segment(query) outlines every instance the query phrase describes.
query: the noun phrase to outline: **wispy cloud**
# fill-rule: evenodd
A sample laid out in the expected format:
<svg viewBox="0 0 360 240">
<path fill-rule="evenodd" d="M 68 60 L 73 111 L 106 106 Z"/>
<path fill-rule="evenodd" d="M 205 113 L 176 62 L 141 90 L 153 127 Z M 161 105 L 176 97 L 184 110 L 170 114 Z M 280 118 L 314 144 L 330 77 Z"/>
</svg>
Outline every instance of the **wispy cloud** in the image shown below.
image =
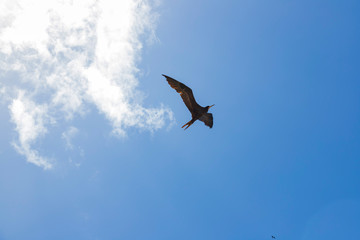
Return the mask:
<svg viewBox="0 0 360 240">
<path fill-rule="evenodd" d="M 38 137 L 44 135 L 47 131 L 45 124 L 51 120 L 47 114 L 47 105 L 37 105 L 29 99 L 24 96 L 24 92 L 21 91 L 16 99 L 13 100 L 9 107 L 11 115 L 12 120 L 16 125 L 16 129 L 19 135 L 18 143 L 14 143 L 14 147 L 16 148 L 19 153 L 26 156 L 28 161 L 42 167 L 46 169 L 51 168 L 52 166 L 49 160 L 40 156 L 38 152 L 30 147 Z"/>
<path fill-rule="evenodd" d="M 152 11 L 151 4 L 146 0 L 125 0 L 117 1 L 95 0 L 62 1 L 50 0 L 39 1 L 35 4 L 31 1 L 4 0 L 0 4 L 0 69 L 1 73 L 16 72 L 19 77 L 14 81 L 8 82 L 4 74 L 0 74 L 2 99 L 8 99 L 11 117 L 19 137 L 14 144 L 17 151 L 25 156 L 28 161 L 45 168 L 51 168 L 51 160 L 41 156 L 33 146 L 37 139 L 45 135 L 56 121 L 63 121 L 70 123 L 72 119 L 78 115 L 86 115 L 89 105 L 95 105 L 111 124 L 116 135 L 125 136 L 127 127 L 134 127 L 154 131 L 165 126 L 167 120 L 174 119 L 171 110 L 163 106 L 156 108 L 146 108 L 139 99 L 140 93 L 136 88 L 139 83 L 136 77 L 138 72 L 137 65 L 143 45 L 140 39 L 145 36 L 154 36 L 156 15 Z"/>
<path fill-rule="evenodd" d="M 77 135 L 79 131 L 76 127 L 72 126 L 70 126 L 66 131 L 62 133 L 62 137 L 65 141 L 66 145 L 66 148 L 71 149 L 73 149 L 72 139 Z"/>
</svg>

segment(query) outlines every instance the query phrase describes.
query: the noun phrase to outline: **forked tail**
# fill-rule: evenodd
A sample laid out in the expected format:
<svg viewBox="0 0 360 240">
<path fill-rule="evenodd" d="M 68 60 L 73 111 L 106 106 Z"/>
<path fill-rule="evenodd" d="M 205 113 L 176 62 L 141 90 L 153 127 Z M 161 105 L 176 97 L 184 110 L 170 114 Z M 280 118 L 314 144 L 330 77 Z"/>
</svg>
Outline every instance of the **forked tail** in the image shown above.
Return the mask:
<svg viewBox="0 0 360 240">
<path fill-rule="evenodd" d="M 197 119 L 192 119 L 181 127 L 184 128 L 185 126 L 187 127 L 183 130 L 185 130 L 193 124 L 196 120 Z"/>
</svg>

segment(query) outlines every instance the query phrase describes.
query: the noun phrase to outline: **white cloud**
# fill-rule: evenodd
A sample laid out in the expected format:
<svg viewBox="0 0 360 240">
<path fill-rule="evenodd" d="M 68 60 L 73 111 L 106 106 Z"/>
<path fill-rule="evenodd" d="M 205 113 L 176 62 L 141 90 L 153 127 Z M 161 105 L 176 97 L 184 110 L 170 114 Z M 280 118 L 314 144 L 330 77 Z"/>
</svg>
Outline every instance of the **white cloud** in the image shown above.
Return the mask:
<svg viewBox="0 0 360 240">
<path fill-rule="evenodd" d="M 26 156 L 28 161 L 36 165 L 43 167 L 47 169 L 52 167 L 52 165 L 48 159 L 41 157 L 37 151 L 32 149 L 31 146 L 38 137 L 44 135 L 47 131 L 45 125 L 52 121 L 47 114 L 47 105 L 36 105 L 29 99 L 24 96 L 24 92 L 20 92 L 17 98 L 13 100 L 9 107 L 11 115 L 12 120 L 16 125 L 16 129 L 19 134 L 19 138 L 18 143 L 14 143 L 15 148 L 17 149 L 19 153 Z"/>
<path fill-rule="evenodd" d="M 165 126 L 167 119 L 173 121 L 173 116 L 171 110 L 162 106 L 155 108 L 146 108 L 139 99 L 142 94 L 136 88 L 139 83 L 136 77 L 138 72 L 137 65 L 143 45 L 140 40 L 144 35 L 153 36 L 156 17 L 148 0 L 123 0 L 119 1 L 101 0 L 45 0 L 36 2 L 25 0 L 2 0 L 0 4 L 0 72 L 16 72 L 19 76 L 16 81 L 7 82 L 4 74 L 0 75 L 2 99 L 9 99 L 9 109 L 19 137 L 14 145 L 19 153 L 25 155 L 28 161 L 45 168 L 51 168 L 50 160 L 41 156 L 33 146 L 37 139 L 45 135 L 51 126 L 51 120 L 70 122 L 77 114 L 85 115 L 92 103 L 109 121 L 117 135 L 124 136 L 128 127 L 133 127 L 153 131 Z"/>
</svg>

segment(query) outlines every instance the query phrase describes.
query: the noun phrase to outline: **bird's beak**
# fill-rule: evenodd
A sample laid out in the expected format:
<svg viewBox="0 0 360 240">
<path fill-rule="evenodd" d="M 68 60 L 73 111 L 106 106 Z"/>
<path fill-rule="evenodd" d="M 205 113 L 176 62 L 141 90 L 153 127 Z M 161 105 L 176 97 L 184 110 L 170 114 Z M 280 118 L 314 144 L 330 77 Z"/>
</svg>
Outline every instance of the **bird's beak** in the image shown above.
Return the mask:
<svg viewBox="0 0 360 240">
<path fill-rule="evenodd" d="M 214 103 L 213 105 L 209 106 L 209 109 L 215 105 Z"/>
</svg>

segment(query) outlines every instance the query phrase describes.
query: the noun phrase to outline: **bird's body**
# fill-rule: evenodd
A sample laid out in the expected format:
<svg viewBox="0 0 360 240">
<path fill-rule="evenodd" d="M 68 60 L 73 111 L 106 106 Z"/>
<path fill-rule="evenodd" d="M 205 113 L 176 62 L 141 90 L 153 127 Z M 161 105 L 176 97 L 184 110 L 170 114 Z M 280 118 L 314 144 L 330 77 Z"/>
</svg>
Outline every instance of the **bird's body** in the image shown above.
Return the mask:
<svg viewBox="0 0 360 240">
<path fill-rule="evenodd" d="M 200 106 L 196 101 L 193 94 L 192 90 L 184 84 L 168 76 L 163 74 L 163 75 L 166 79 L 171 87 L 175 89 L 181 96 L 185 104 L 191 113 L 192 117 L 192 118 L 189 122 L 182 126 L 183 129 L 186 126 L 185 130 L 190 126 L 197 120 L 203 121 L 206 125 L 212 128 L 213 124 L 213 117 L 211 113 L 208 113 L 208 110 L 214 105 L 204 107 Z"/>
</svg>

